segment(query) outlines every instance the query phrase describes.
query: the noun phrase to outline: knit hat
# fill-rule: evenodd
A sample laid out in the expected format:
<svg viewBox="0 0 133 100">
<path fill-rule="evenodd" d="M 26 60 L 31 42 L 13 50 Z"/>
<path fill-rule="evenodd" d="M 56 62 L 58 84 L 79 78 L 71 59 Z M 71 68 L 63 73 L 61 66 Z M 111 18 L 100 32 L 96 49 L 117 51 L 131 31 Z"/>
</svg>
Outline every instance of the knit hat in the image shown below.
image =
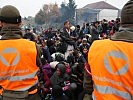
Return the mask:
<svg viewBox="0 0 133 100">
<path fill-rule="evenodd" d="M 129 0 L 124 6 L 122 9 L 121 16 L 121 24 L 133 24 L 133 0 Z"/>
<path fill-rule="evenodd" d="M 9 5 L 6 6 L 5 6 L 1 9 L 0 16 L 0 21 L 3 22 L 12 24 L 16 24 L 21 22 L 21 17 L 19 12 L 17 8 L 13 6 Z"/>
</svg>

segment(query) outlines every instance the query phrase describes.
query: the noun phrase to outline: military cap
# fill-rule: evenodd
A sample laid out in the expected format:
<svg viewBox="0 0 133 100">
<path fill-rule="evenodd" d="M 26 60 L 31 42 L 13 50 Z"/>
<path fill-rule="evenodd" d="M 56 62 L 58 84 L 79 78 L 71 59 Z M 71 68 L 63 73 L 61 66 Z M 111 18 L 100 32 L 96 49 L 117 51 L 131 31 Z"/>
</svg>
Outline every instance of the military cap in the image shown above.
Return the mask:
<svg viewBox="0 0 133 100">
<path fill-rule="evenodd" d="M 7 23 L 16 24 L 21 22 L 21 17 L 19 12 L 17 8 L 13 6 L 9 5 L 4 6 L 2 9 L 1 7 L 0 17 L 0 21 L 3 22 Z"/>
<path fill-rule="evenodd" d="M 122 9 L 121 14 L 121 24 L 133 24 L 133 0 L 129 0 L 124 6 Z"/>
</svg>

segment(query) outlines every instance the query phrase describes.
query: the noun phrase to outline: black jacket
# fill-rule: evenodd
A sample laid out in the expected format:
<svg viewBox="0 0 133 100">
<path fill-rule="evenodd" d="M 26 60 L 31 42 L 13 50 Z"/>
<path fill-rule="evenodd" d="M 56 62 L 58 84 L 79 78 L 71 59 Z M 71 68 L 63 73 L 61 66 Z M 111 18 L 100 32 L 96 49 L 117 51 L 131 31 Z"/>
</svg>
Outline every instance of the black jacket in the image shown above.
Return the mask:
<svg viewBox="0 0 133 100">
<path fill-rule="evenodd" d="M 68 46 L 69 45 L 67 44 L 72 45 L 74 46 L 75 44 L 74 40 L 70 38 L 70 36 L 68 32 L 67 33 L 66 28 L 64 28 L 63 31 L 62 33 L 61 31 L 60 38 L 61 36 L 62 48 L 64 48 L 64 51 L 66 51 Z"/>
</svg>

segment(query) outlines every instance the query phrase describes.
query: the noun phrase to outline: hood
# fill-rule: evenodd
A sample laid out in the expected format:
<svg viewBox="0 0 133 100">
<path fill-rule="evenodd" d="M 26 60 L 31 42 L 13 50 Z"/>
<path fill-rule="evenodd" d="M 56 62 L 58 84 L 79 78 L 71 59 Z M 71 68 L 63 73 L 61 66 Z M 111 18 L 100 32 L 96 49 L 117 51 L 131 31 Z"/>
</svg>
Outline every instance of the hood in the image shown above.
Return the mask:
<svg viewBox="0 0 133 100">
<path fill-rule="evenodd" d="M 61 75 L 64 75 L 66 73 L 66 69 L 64 64 L 58 64 L 57 63 L 56 68 L 59 68 L 61 72 Z"/>
</svg>

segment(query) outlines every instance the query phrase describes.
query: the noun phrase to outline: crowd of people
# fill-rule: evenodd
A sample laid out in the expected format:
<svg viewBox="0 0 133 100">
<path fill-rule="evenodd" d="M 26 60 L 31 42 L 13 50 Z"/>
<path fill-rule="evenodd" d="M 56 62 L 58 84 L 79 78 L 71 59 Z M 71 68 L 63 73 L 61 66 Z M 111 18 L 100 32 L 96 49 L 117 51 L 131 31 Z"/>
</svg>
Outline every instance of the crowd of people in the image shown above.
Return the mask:
<svg viewBox="0 0 133 100">
<path fill-rule="evenodd" d="M 130 63 L 132 52 L 131 48 L 133 39 L 132 41 L 131 35 L 132 32 L 131 25 L 133 21 L 131 16 L 128 21 L 126 18 L 128 16 L 124 13 L 131 15 L 127 11 L 131 12 L 133 14 L 132 10 L 130 8 L 133 4 L 132 0 L 130 0 L 124 7 L 122 13 L 121 22 L 119 18 L 115 20 L 108 21 L 104 19 L 102 21 L 98 21 L 90 23 L 83 23 L 82 27 L 81 25 L 72 26 L 69 21 L 65 21 L 63 29 L 58 29 L 58 31 L 52 31 L 52 27 L 47 30 L 42 30 L 42 34 L 37 34 L 36 30 L 27 28 L 24 33 L 22 33 L 21 26 L 21 17 L 19 11 L 14 6 L 8 5 L 3 7 L 0 12 L 0 23 L 1 31 L 0 50 L 1 54 L 0 61 L 0 92 L 1 96 L 0 100 L 94 100 L 110 100 L 109 97 L 113 98 L 113 100 L 132 100 L 132 83 L 132 79 L 129 84 L 126 82 L 126 78 L 131 79 L 132 75 L 131 73 Z M 116 58 L 126 60 L 128 64 L 126 64 L 123 62 L 117 62 L 113 59 Z M 117 68 L 121 63 L 125 64 L 122 69 Z M 116 86 L 119 81 L 122 82 L 117 86 Z M 124 84 L 128 87 L 122 88 Z M 120 22 L 123 25 L 120 28 Z M 126 42 L 129 48 L 126 48 Z M 125 33 L 130 34 L 128 37 Z M 127 71 L 128 75 L 124 76 Z M 119 76 L 123 75 L 123 79 Z M 131 53 L 127 55 L 128 52 L 131 52 Z M 113 69 L 110 67 L 116 67 Z M 118 47 L 121 45 L 123 47 Z M 129 72 L 126 70 L 130 70 Z"/>
<path fill-rule="evenodd" d="M 120 21 L 117 17 L 116 21 L 113 20 L 108 22 L 104 19 L 103 21 L 98 21 L 91 23 L 83 23 L 82 27 L 79 26 L 81 25 L 72 26 L 70 22 L 68 21 L 64 22 L 64 28 L 62 29 L 58 29 L 58 31 L 52 31 L 52 27 L 47 30 L 42 30 L 42 34 L 37 34 L 35 29 L 26 28 L 24 32 L 24 33 L 21 34 L 24 39 L 35 42 L 40 49 L 40 54 L 41 64 L 37 64 L 40 68 L 40 73 L 38 74 L 39 80 L 39 94 L 42 100 L 47 99 L 50 93 L 51 95 L 49 99 L 53 97 L 54 99 L 55 100 L 83 100 L 85 93 L 88 93 L 92 99 L 91 95 L 93 90 L 92 82 L 89 83 L 90 87 L 87 92 L 83 87 L 83 85 L 87 85 L 86 84 L 84 80 L 84 71 L 85 67 L 87 64 L 87 57 L 89 49 L 92 43 L 96 40 L 108 38 L 111 35 L 116 31 L 118 31 Z M 4 28 L 2 28 L 3 35 L 4 33 Z M 113 30 L 113 33 L 110 32 Z"/>
<path fill-rule="evenodd" d="M 90 95 L 90 98 L 92 98 L 91 95 L 93 90 L 92 81 L 91 83 L 90 81 L 89 88 L 87 92 L 86 86 L 87 88 L 86 83 L 84 79 L 84 73 L 86 64 L 87 66 L 88 56 L 88 52 L 91 45 L 95 40 L 101 40 L 109 38 L 114 32 L 118 31 L 120 23 L 120 19 L 118 18 L 114 21 L 114 20 L 110 21 L 106 21 L 105 19 L 102 21 L 98 21 L 88 24 L 90 23 L 83 23 L 83 26 L 81 27 L 78 25 L 74 26 L 73 27 L 69 21 L 64 22 L 64 28 L 57 31 L 52 31 L 52 27 L 47 30 L 42 30 L 42 34 L 33 33 L 30 29 L 26 29 L 24 36 L 24 38 L 35 42 L 41 47 L 42 55 L 41 59 L 42 63 L 43 64 L 41 68 L 45 73 L 47 75 L 43 75 L 45 76 L 47 80 L 43 81 L 45 85 L 45 92 L 47 91 L 49 94 L 48 88 L 52 87 L 53 96 L 57 96 L 54 98 L 62 98 L 64 99 L 56 99 L 59 100 L 65 100 L 64 98 L 66 98 L 69 100 L 83 100 L 84 96 L 86 93 Z M 41 95 L 43 99 L 47 96 L 44 92 L 45 96 Z M 53 92 L 54 91 L 58 91 L 59 93 L 60 94 L 55 94 L 58 92 Z M 86 74 L 86 78 L 89 75 L 87 74 Z M 91 77 L 90 75 L 88 78 L 90 77 L 91 82 Z M 63 95 L 63 97 L 60 96 Z M 46 83 L 48 82 L 49 84 Z M 84 89 L 83 87 L 84 84 Z"/>
</svg>

